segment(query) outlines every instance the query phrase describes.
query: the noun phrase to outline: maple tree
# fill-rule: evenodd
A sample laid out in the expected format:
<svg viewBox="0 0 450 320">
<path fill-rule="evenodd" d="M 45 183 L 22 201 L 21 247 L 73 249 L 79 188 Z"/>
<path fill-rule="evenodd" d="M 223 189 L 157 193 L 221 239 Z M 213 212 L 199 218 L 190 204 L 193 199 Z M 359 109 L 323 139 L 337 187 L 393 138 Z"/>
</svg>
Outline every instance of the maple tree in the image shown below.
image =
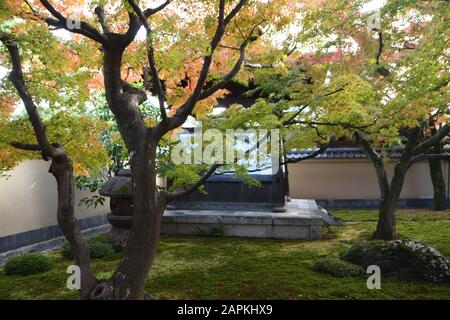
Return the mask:
<svg viewBox="0 0 450 320">
<path fill-rule="evenodd" d="M 449 28 L 448 19 L 450 7 L 446 1 L 412 1 L 392 0 L 383 5 L 376 16 L 379 20 L 374 24 L 374 12 L 366 12 L 362 9 L 366 1 L 346 1 L 334 0 L 325 2 L 315 2 L 302 11 L 301 30 L 293 39 L 296 46 L 303 47 L 313 44 L 310 53 L 298 53 L 299 62 L 311 66 L 307 73 L 318 69 L 323 75 L 317 84 L 316 79 L 310 77 L 310 81 L 294 81 L 299 85 L 300 101 L 300 110 L 294 112 L 295 117 L 300 123 L 314 125 L 322 130 L 322 135 L 353 136 L 372 162 L 377 174 L 380 191 L 379 221 L 372 238 L 388 240 L 396 239 L 395 209 L 407 171 L 415 163 L 422 160 L 437 161 L 449 158 L 440 152 L 450 131 L 447 112 L 449 103 Z M 330 87 L 339 80 L 346 89 L 321 101 L 311 108 L 308 95 L 313 91 L 307 87 L 321 86 Z M 385 165 L 387 149 L 393 147 L 399 149 L 402 155 L 396 165 L 393 177 L 389 181 Z M 332 16 L 325 12 L 335 12 Z M 287 91 L 293 91 L 292 85 Z"/>
<path fill-rule="evenodd" d="M 58 222 L 74 253 L 74 260 L 81 270 L 81 299 L 141 299 L 151 297 L 144 292 L 145 281 L 154 259 L 159 239 L 161 217 L 168 202 L 196 189 L 213 173 L 217 166 L 213 166 L 195 183 L 172 192 L 158 189 L 156 185 L 156 156 L 161 140 L 183 124 L 189 115 L 206 116 L 218 98 L 226 93 L 225 86 L 232 78 L 245 81 L 250 77 L 246 71 L 240 72 L 246 54 L 261 37 L 280 30 L 289 20 L 289 11 L 293 6 L 287 1 L 270 2 L 262 1 L 165 1 L 155 7 L 141 8 L 146 3 L 130 0 L 121 2 L 95 1 L 91 3 L 63 1 L 22 1 L 9 0 L 2 2 L 0 39 L 3 44 L 1 58 L 5 65 L 13 65 L 9 78 L 13 86 L 5 85 L 5 91 L 22 100 L 28 117 L 28 123 L 21 117 L 21 125 L 26 126 L 27 137 L 16 136 L 24 139 L 10 144 L 10 136 L 5 136 L 3 144 L 28 151 L 36 151 L 51 162 L 50 170 L 57 180 L 58 190 Z M 100 156 L 76 158 L 83 153 L 68 148 L 84 146 L 88 150 L 98 149 L 98 135 L 103 121 L 89 116 L 89 95 L 104 90 L 107 106 L 112 113 L 129 156 L 132 175 L 133 220 L 124 255 L 112 277 L 106 280 L 95 279 L 90 268 L 88 248 L 74 217 L 73 190 L 74 186 L 73 169 L 75 165 L 84 166 L 84 173 L 104 164 L 105 152 Z M 145 118 L 138 107 L 147 100 L 148 91 L 158 98 L 159 116 Z M 11 117 L 2 117 L 1 133 L 8 132 L 13 135 L 23 131 L 12 125 Z M 22 159 L 37 156 L 21 151 L 22 158 L 14 158 L 10 167 Z M 73 142 L 66 143 L 68 129 L 73 130 L 75 122 L 77 130 L 73 132 Z M 51 112 L 48 117 L 42 115 L 44 104 L 49 104 Z M 138 32 L 143 28 L 146 32 L 146 40 L 137 39 Z"/>
</svg>

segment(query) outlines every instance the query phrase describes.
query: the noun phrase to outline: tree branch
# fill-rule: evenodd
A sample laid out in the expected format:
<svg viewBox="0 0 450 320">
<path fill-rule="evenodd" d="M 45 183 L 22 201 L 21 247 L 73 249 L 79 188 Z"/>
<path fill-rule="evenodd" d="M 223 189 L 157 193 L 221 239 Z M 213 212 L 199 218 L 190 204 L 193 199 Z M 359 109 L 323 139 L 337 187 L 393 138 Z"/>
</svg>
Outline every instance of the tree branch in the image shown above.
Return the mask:
<svg viewBox="0 0 450 320">
<path fill-rule="evenodd" d="M 300 120 L 296 121 L 292 121 L 288 124 L 303 124 L 317 126 L 339 126 L 347 129 L 351 129 L 358 130 L 365 133 L 371 133 L 366 129 L 368 128 L 376 124 L 376 123 L 379 118 L 376 118 L 372 123 L 360 126 L 351 124 L 350 123 L 340 122 L 327 122 L 307 121 L 302 121 Z"/>
<path fill-rule="evenodd" d="M 312 99 L 307 103 L 304 105 L 295 113 L 290 117 L 287 120 L 283 121 L 283 125 L 288 125 L 293 123 L 294 119 L 316 99 L 318 99 L 318 97 L 317 97 L 313 99 Z M 344 90 L 346 85 L 343 86 L 333 91 L 327 93 L 320 97 L 327 97 L 342 91 Z"/>
<path fill-rule="evenodd" d="M 450 160 L 450 155 L 444 154 L 422 154 L 412 157 L 408 163 L 408 167 L 417 162 L 425 160 Z"/>
<path fill-rule="evenodd" d="M 167 129 L 171 130 L 181 125 L 192 112 L 195 105 L 198 101 L 201 95 L 212 61 L 212 57 L 224 34 L 225 29 L 227 25 L 236 15 L 242 8 L 246 4 L 247 0 L 240 0 L 238 4 L 233 8 L 229 14 L 225 17 L 225 0 L 220 0 L 219 7 L 218 24 L 214 35 L 210 43 L 208 53 L 204 58 L 203 66 L 200 72 L 196 87 L 195 87 L 193 92 L 186 102 L 178 109 L 170 124 Z"/>
<path fill-rule="evenodd" d="M 224 20 L 224 22 L 225 28 L 229 23 L 238 13 L 243 7 L 246 4 L 247 0 L 240 0 L 239 2 L 231 11 L 226 17 Z"/>
<path fill-rule="evenodd" d="M 241 46 L 239 50 L 240 51 L 240 55 L 238 60 L 231 70 L 225 75 L 223 77 L 219 82 L 208 88 L 203 90 L 200 95 L 198 100 L 202 100 L 210 96 L 216 92 L 220 89 L 224 88 L 229 81 L 233 79 L 233 78 L 240 70 L 243 64 L 245 57 L 245 50 L 249 42 L 245 41 Z"/>
<path fill-rule="evenodd" d="M 377 153 L 368 140 L 364 137 L 358 132 L 356 131 L 354 135 L 356 141 L 360 146 L 374 165 L 377 176 L 380 192 L 382 202 L 389 191 L 389 183 L 383 160 L 381 155 Z"/>
<path fill-rule="evenodd" d="M 273 64 L 261 64 L 257 63 L 245 62 L 244 65 L 245 67 L 255 69 L 273 68 L 277 65 Z"/>
<path fill-rule="evenodd" d="M 42 151 L 41 147 L 39 145 L 35 144 L 29 144 L 15 141 L 11 141 L 13 142 L 10 142 L 10 145 L 15 148 L 28 151 Z"/>
<path fill-rule="evenodd" d="M 42 4 L 49 12 L 55 19 L 49 18 L 45 19 L 46 23 L 57 28 L 62 28 L 71 32 L 81 34 L 91 39 L 104 45 L 107 45 L 108 39 L 95 28 L 89 24 L 85 22 L 80 21 L 80 28 L 73 28 L 69 27 L 68 20 L 66 17 L 56 10 L 50 2 L 46 0 L 39 0 Z"/>
<path fill-rule="evenodd" d="M 426 153 L 428 149 L 429 149 L 438 143 L 447 136 L 448 136 L 450 132 L 450 128 L 448 125 L 444 125 L 443 127 L 439 129 L 436 133 L 426 140 L 420 143 L 414 148 L 412 152 L 414 156 L 424 153 Z"/>
<path fill-rule="evenodd" d="M 199 180 L 190 186 L 181 190 L 173 192 L 167 192 L 166 195 L 167 202 L 169 202 L 175 199 L 193 192 L 194 191 L 206 182 L 206 181 L 215 171 L 215 170 L 221 166 L 221 164 L 215 164 L 210 167 L 210 168 Z"/>
<path fill-rule="evenodd" d="M 152 31 L 147 21 L 146 17 L 134 0 L 128 0 L 128 2 L 132 8 L 138 16 L 141 22 L 146 30 L 147 34 L 147 53 L 150 69 L 151 74 L 158 98 L 160 111 L 162 117 L 163 123 L 167 122 L 167 116 L 165 108 L 165 96 L 164 92 L 162 88 L 161 81 L 158 72 L 154 55 L 154 50 L 152 40 Z"/>
<path fill-rule="evenodd" d="M 185 189 L 171 193 L 166 191 L 165 195 L 167 202 L 168 202 L 174 199 L 190 193 L 194 191 L 199 187 L 205 183 L 206 181 L 218 168 L 222 166 L 222 164 L 215 164 L 210 167 L 210 168 L 206 173 L 206 174 L 199 179 L 196 183 Z M 253 151 L 262 143 L 268 138 L 268 134 L 267 134 L 262 137 L 253 145 L 245 152 L 248 153 Z M 237 158 L 235 156 L 235 163 Z"/>
<path fill-rule="evenodd" d="M 150 17 L 151 15 L 155 14 L 163 9 L 169 4 L 171 3 L 171 0 L 166 0 L 164 3 L 159 6 L 155 8 L 149 8 L 145 10 L 144 11 L 143 13 L 146 18 Z"/>
<path fill-rule="evenodd" d="M 9 53 L 12 65 L 12 70 L 8 77 L 8 79 L 12 82 L 24 104 L 26 110 L 33 127 L 38 144 L 42 151 L 49 157 L 54 157 L 58 155 L 58 150 L 51 145 L 47 139 L 45 131 L 45 127 L 39 114 L 32 98 L 25 84 L 20 58 L 19 50 L 16 44 L 14 44 L 14 40 L 10 35 L 0 31 L 0 41 L 6 46 Z"/>
<path fill-rule="evenodd" d="M 97 16 L 100 24 L 104 33 L 111 33 L 110 29 L 109 28 L 106 23 L 105 18 L 105 14 L 104 7 L 101 5 L 100 5 L 95 8 L 94 12 Z"/>
<path fill-rule="evenodd" d="M 243 42 L 239 48 L 239 59 L 230 71 L 225 75 L 223 77 L 219 82 L 209 88 L 203 90 L 198 100 L 202 100 L 210 96 L 216 92 L 220 89 L 224 88 L 228 82 L 232 80 L 240 70 L 245 60 L 245 51 L 249 43 L 257 40 L 261 35 L 261 33 L 254 35 L 254 32 L 260 24 L 256 24 L 251 30 L 247 38 Z"/>
<path fill-rule="evenodd" d="M 378 47 L 376 57 L 376 64 L 379 65 L 380 63 L 380 59 L 384 45 L 383 40 L 383 35 L 381 31 L 378 31 Z"/>
</svg>

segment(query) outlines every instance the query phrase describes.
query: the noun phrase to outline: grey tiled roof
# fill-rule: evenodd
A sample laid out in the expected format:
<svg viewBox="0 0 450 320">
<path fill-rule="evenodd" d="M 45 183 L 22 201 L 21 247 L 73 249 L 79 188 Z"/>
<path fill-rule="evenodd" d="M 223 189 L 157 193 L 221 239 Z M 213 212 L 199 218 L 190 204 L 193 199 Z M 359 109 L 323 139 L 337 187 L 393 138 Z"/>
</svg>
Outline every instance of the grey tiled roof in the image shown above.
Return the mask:
<svg viewBox="0 0 450 320">
<path fill-rule="evenodd" d="M 328 148 L 327 150 L 315 157 L 315 159 L 346 159 L 363 158 L 367 158 L 366 154 L 359 148 L 355 147 L 342 147 L 340 148 Z M 315 148 L 308 148 L 305 149 L 298 150 L 294 149 L 286 155 L 288 159 L 296 159 L 311 155 L 311 154 L 319 149 Z M 394 147 L 392 148 L 387 148 L 386 150 L 389 158 L 399 158 L 402 153 L 402 147 Z M 445 154 L 450 154 L 450 148 L 445 148 L 443 152 Z"/>
</svg>

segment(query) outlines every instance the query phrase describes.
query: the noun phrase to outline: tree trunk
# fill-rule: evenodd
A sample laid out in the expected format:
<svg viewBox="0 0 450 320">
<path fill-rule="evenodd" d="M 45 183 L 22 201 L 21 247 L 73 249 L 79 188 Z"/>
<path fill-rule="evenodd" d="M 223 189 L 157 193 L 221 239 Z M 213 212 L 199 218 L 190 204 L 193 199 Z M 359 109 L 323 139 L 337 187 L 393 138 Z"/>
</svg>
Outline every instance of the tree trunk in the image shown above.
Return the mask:
<svg viewBox="0 0 450 320">
<path fill-rule="evenodd" d="M 394 240 L 397 238 L 396 227 L 396 217 L 395 217 L 397 202 L 400 196 L 407 170 L 407 165 L 401 162 L 395 166 L 395 172 L 389 187 L 381 196 L 381 201 L 379 209 L 379 217 L 376 229 L 372 236 L 372 240 Z"/>
<path fill-rule="evenodd" d="M 433 186 L 433 190 L 434 194 L 433 199 L 433 210 L 441 211 L 446 209 L 446 187 L 443 175 L 443 169 L 442 171 L 441 161 L 437 159 L 429 159 L 429 164 L 430 174 Z M 440 144 L 434 147 L 433 146 L 431 153 L 436 154 L 441 154 L 442 150 Z"/>
<path fill-rule="evenodd" d="M 81 275 L 81 286 L 80 293 L 81 299 L 88 299 L 92 290 L 96 284 L 96 280 L 91 271 L 90 264 L 89 250 L 80 228 L 74 216 L 74 187 L 73 168 L 70 159 L 64 154 L 53 159 L 49 171 L 53 174 L 56 179 L 58 191 L 58 198 L 57 217 L 58 223 L 65 237 L 69 242 L 73 252 L 75 264 L 80 267 Z"/>
<path fill-rule="evenodd" d="M 156 250 L 158 245 L 160 232 L 161 217 L 165 207 L 165 203 L 158 198 L 158 194 L 156 186 L 156 173 L 155 168 L 156 148 L 157 144 L 153 141 L 147 142 L 149 140 L 144 138 L 142 143 L 138 144 L 131 160 L 131 164 L 133 188 L 133 219 L 126 249 L 125 248 L 124 256 L 113 278 L 114 294 L 113 292 L 114 299 L 144 299 L 144 288 L 146 279 L 156 254 Z"/>
<path fill-rule="evenodd" d="M 372 236 L 372 240 L 395 240 L 397 236 L 396 231 L 396 222 L 395 215 L 396 205 L 394 197 L 387 197 L 390 199 L 382 203 L 379 208 L 379 217 L 376 229 Z"/>
</svg>

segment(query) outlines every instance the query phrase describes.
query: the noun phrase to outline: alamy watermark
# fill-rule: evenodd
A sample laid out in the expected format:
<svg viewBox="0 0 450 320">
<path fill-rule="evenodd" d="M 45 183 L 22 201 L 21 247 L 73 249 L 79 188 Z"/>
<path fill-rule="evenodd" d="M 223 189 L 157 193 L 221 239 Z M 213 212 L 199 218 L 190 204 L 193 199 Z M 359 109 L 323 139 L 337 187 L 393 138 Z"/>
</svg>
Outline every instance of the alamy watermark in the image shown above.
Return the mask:
<svg viewBox="0 0 450 320">
<path fill-rule="evenodd" d="M 178 143 L 174 146 L 171 152 L 171 159 L 174 164 L 214 164 L 235 165 L 235 164 L 258 168 L 271 166 L 274 174 L 278 171 L 281 154 L 280 151 L 280 134 L 278 129 L 273 129 L 269 130 L 265 129 L 229 129 L 222 131 L 215 129 L 208 129 L 203 132 L 201 124 L 194 129 L 194 134 L 185 131 L 178 135 L 179 139 Z"/>
<path fill-rule="evenodd" d="M 70 30 L 77 30 L 81 29 L 81 20 L 78 18 L 67 18 L 66 25 L 67 29 Z"/>
<path fill-rule="evenodd" d="M 381 13 L 380 9 L 378 9 L 371 12 L 367 20 L 367 26 L 372 30 L 380 30 L 381 28 Z"/>
<path fill-rule="evenodd" d="M 81 271 L 79 266 L 75 265 L 69 265 L 67 268 L 66 273 L 70 274 L 70 275 L 67 279 L 66 285 L 69 290 L 80 290 L 81 288 Z"/>
<path fill-rule="evenodd" d="M 368 265 L 366 272 L 367 274 L 371 274 L 368 278 L 366 284 L 368 289 L 370 290 L 377 289 L 381 289 L 381 270 L 379 266 L 377 265 L 370 265 L 369 267 Z"/>
</svg>

